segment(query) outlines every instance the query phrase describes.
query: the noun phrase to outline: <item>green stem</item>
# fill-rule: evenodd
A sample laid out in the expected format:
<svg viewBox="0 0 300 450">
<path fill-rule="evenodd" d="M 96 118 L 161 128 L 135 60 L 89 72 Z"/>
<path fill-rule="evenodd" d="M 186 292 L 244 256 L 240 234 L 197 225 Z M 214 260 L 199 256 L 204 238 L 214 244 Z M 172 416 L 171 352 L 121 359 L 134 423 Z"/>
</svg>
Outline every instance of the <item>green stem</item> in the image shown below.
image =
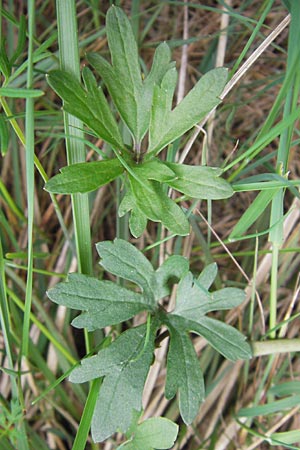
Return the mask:
<svg viewBox="0 0 300 450">
<path fill-rule="evenodd" d="M 270 307 L 269 326 L 271 330 L 274 328 L 276 327 L 277 307 L 277 298 L 278 276 L 278 264 L 279 250 L 279 246 L 275 244 L 272 250 L 272 259 L 271 278 L 270 301 Z M 271 331 L 270 336 L 273 340 L 276 336 L 276 331 Z"/>
<path fill-rule="evenodd" d="M 76 9 L 74 0 L 56 0 L 60 63 L 61 68 L 71 73 L 80 81 L 80 65 L 77 32 Z M 91 241 L 88 194 L 76 194 L 72 196 L 72 207 L 75 237 L 79 271 L 89 275 L 93 275 L 92 254 L 92 246 Z M 66 148 L 68 164 L 72 164 L 85 161 L 86 157 L 84 142 L 83 122 L 68 113 L 64 113 L 64 122 L 66 138 Z M 92 416 L 101 382 L 100 380 L 90 383 L 90 389 L 81 421 L 78 429 L 73 448 L 77 450 L 86 448 L 86 442 L 90 427 Z M 90 349 L 90 343 L 88 333 L 85 329 L 85 343 L 87 354 Z"/>
<path fill-rule="evenodd" d="M 26 147 L 26 176 L 27 198 L 28 219 L 27 221 L 28 255 L 27 276 L 25 300 L 25 305 L 22 336 L 22 348 L 21 355 L 27 356 L 28 350 L 28 345 L 30 320 L 33 274 L 32 276 L 33 262 L 33 229 L 34 207 L 34 98 L 26 98 L 26 121 L 25 125 Z M 27 88 L 30 89 L 33 85 L 33 46 L 34 26 L 35 9 L 34 0 L 28 0 L 28 33 L 29 37 L 28 48 Z"/>
<path fill-rule="evenodd" d="M 57 0 L 57 13 L 58 33 L 60 60 L 61 68 L 71 73 L 80 81 L 80 68 L 75 4 L 74 0 Z M 88 195 L 77 194 L 72 196 L 72 204 L 76 246 L 77 252 L 79 270 L 83 273 L 93 275 L 92 258 Z M 85 161 L 86 154 L 84 144 L 81 140 L 84 138 L 83 125 L 82 121 L 67 113 L 64 113 L 65 132 L 68 137 L 66 140 L 66 148 L 68 164 L 73 164 Z"/>
</svg>

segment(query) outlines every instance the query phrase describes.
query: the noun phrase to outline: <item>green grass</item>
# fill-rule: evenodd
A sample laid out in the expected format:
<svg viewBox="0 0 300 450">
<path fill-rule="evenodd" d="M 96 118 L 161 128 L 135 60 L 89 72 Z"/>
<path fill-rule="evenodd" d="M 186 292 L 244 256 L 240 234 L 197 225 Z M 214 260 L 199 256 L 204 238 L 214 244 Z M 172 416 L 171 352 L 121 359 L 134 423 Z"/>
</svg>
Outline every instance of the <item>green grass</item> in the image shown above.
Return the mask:
<svg viewBox="0 0 300 450">
<path fill-rule="evenodd" d="M 88 195 L 55 196 L 43 190 L 45 183 L 65 165 L 88 160 L 98 160 L 100 151 L 111 152 L 107 145 L 90 133 L 86 133 L 82 122 L 61 111 L 61 102 L 47 84 L 45 75 L 52 69 L 60 67 L 72 72 L 79 80 L 81 66 L 87 64 L 85 52 L 96 51 L 108 58 L 105 36 L 104 17 L 110 2 L 57 0 L 56 5 L 51 2 L 28 2 L 27 16 L 22 16 L 13 1 L 1 2 L 2 26 L 0 103 L 2 108 L 0 122 L 1 155 L 0 210 L 0 354 L 2 370 L 0 380 L 0 449 L 115 449 L 124 439 L 117 435 L 106 444 L 93 444 L 89 436 L 90 422 L 100 383 L 76 384 L 68 382 L 68 375 L 81 358 L 101 345 L 104 335 L 118 335 L 129 323 L 103 332 L 83 333 L 69 325 L 77 313 L 52 304 L 45 292 L 72 271 L 102 277 L 95 250 L 94 243 L 119 237 L 130 240 L 148 256 L 156 267 L 171 253 L 180 254 L 189 258 L 193 272 L 198 273 L 210 262 L 217 261 L 220 270 L 215 283 L 217 290 L 228 283 L 246 290 L 246 301 L 240 308 L 229 313 L 218 312 L 213 315 L 238 328 L 253 340 L 254 357 L 248 363 L 224 361 L 200 336 L 194 339 L 206 385 L 206 398 L 192 427 L 181 426 L 176 449 L 299 448 L 297 396 L 299 392 L 293 383 L 300 375 L 297 361 L 299 320 L 299 197 L 299 23 L 300 5 L 298 1 L 245 1 L 233 9 L 224 2 L 187 2 L 189 11 L 186 84 L 184 89 L 190 90 L 202 73 L 214 67 L 220 34 L 219 21 L 222 13 L 229 16 L 225 62 L 232 76 L 242 67 L 242 78 L 232 84 L 210 123 L 203 120 L 204 129 L 213 126 L 213 139 L 205 144 L 200 129 L 193 130 L 182 139 L 173 143 L 163 157 L 171 161 L 183 159 L 190 164 L 201 164 L 202 153 L 206 147 L 208 164 L 224 167 L 224 175 L 233 185 L 236 193 L 230 200 L 184 204 L 190 209 L 192 232 L 188 237 L 171 237 L 163 227 L 149 223 L 146 233 L 136 241 L 128 233 L 128 218 L 117 218 L 116 210 L 121 198 L 119 181 Z M 154 2 L 146 1 L 118 2 L 132 18 L 133 29 L 139 43 L 143 71 L 147 71 L 157 43 L 165 40 L 171 44 L 173 56 L 179 67 L 183 45 L 184 2 L 174 1 Z M 163 396 L 164 376 L 164 345 L 161 346 L 161 362 L 152 366 L 145 394 L 145 418 L 158 414 L 179 422 L 177 399 L 166 401 Z M 289 13 L 284 3 L 291 4 L 291 23 L 282 27 L 276 39 L 267 45 L 265 40 Z M 252 66 L 245 64 L 260 45 L 260 50 Z M 123 138 L 129 132 L 121 126 Z M 198 208 L 208 222 L 201 219 Z"/>
</svg>

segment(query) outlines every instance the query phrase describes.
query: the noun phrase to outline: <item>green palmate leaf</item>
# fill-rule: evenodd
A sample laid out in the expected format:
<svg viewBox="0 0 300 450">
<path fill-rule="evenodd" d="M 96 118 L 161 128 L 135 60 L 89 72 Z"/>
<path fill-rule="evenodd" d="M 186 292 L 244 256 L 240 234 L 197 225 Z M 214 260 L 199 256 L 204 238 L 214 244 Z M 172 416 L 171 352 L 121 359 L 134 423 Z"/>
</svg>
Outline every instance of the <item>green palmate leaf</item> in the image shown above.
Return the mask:
<svg viewBox="0 0 300 450">
<path fill-rule="evenodd" d="M 188 272 L 189 268 L 189 264 L 188 260 L 184 257 L 179 255 L 172 255 L 164 261 L 162 265 L 156 270 L 155 275 L 155 281 L 156 299 L 159 300 L 164 297 L 170 294 L 173 284 L 178 282 Z"/>
<path fill-rule="evenodd" d="M 125 148 L 116 122 L 105 97 L 100 87 L 98 88 L 95 80 L 90 70 L 86 67 L 83 71 L 83 76 L 86 88 L 85 90 L 77 79 L 67 72 L 61 70 L 57 70 L 50 72 L 47 78 L 50 85 L 58 95 L 62 98 L 64 109 L 71 114 L 80 119 L 100 137 L 117 149 Z"/>
<path fill-rule="evenodd" d="M 173 313 L 181 316 L 187 319 L 198 320 L 202 318 L 206 314 L 211 311 L 229 309 L 239 306 L 245 298 L 245 294 L 242 290 L 235 288 L 226 288 L 210 293 L 205 285 L 201 284 L 201 275 L 198 280 L 194 280 L 192 273 L 190 271 L 179 283 L 177 291 L 177 299 L 176 306 Z M 209 279 L 204 281 L 210 282 L 212 280 Z"/>
<path fill-rule="evenodd" d="M 202 166 L 192 166 L 166 162 L 164 163 L 175 173 L 176 177 L 172 180 L 166 181 L 169 186 L 193 198 L 206 199 L 220 199 L 227 198 L 233 195 L 233 190 L 229 183 L 220 177 L 222 171 L 217 168 Z"/>
<path fill-rule="evenodd" d="M 124 168 L 121 164 L 118 159 L 105 160 L 86 163 L 86 162 L 74 164 L 61 169 L 61 174 L 56 175 L 47 182 L 45 186 L 46 190 L 52 193 L 69 194 L 90 192 L 112 181 L 124 172 Z"/>
<path fill-rule="evenodd" d="M 134 172 L 140 179 L 144 179 L 155 180 L 161 182 L 165 182 L 167 183 L 177 178 L 177 174 L 165 163 L 156 158 L 150 160 L 143 163 L 131 165 Z"/>
<path fill-rule="evenodd" d="M 132 439 L 119 446 L 117 450 L 140 450 L 169 449 L 174 445 L 178 432 L 178 425 L 168 419 L 160 417 L 153 417 L 136 426 Z"/>
<path fill-rule="evenodd" d="M 189 232 L 189 223 L 182 209 L 172 200 L 168 197 L 159 183 L 155 181 L 145 181 L 143 186 L 137 182 L 133 177 L 129 176 L 131 189 L 137 206 L 144 214 L 149 219 L 156 222 L 160 222 L 172 233 L 179 235 L 187 235 Z"/>
<path fill-rule="evenodd" d="M 166 132 L 166 130 L 169 125 L 174 93 L 175 91 L 177 80 L 177 72 L 176 68 L 172 68 L 165 74 L 160 87 L 156 85 L 154 89 L 153 102 L 151 113 L 149 135 L 150 142 L 148 152 L 155 153 L 156 149 L 152 150 L 152 148 L 156 143 L 160 143 Z M 157 152 L 166 145 L 169 144 L 168 143 L 157 149 Z"/>
<path fill-rule="evenodd" d="M 178 286 L 176 300 L 176 306 L 174 310 L 168 317 L 174 327 L 183 331 L 190 331 L 202 336 L 219 352 L 227 358 L 231 360 L 244 359 L 250 358 L 252 354 L 251 349 L 244 336 L 239 331 L 225 323 L 219 321 L 205 316 L 209 311 L 228 309 L 240 305 L 245 297 L 244 292 L 239 289 L 233 288 L 227 288 L 211 293 L 207 290 L 212 283 L 215 272 L 215 266 L 210 266 L 195 280 L 190 272 L 181 280 Z"/>
<path fill-rule="evenodd" d="M 218 269 L 217 264 L 215 263 L 211 263 L 203 269 L 197 279 L 197 284 L 201 285 L 204 288 L 208 290 L 210 288 L 214 281 L 217 275 Z"/>
<path fill-rule="evenodd" d="M 125 433 L 133 421 L 127 436 L 132 436 L 131 440 L 123 444 L 122 448 L 166 448 L 172 444 L 159 438 L 159 431 L 151 433 L 149 428 L 137 424 L 138 418 L 132 420 L 135 411 L 140 411 L 142 392 L 149 368 L 152 362 L 155 339 L 159 328 L 166 324 L 170 334 L 170 340 L 167 359 L 166 398 L 171 399 L 178 391 L 180 413 L 185 423 L 190 424 L 194 419 L 204 395 L 204 383 L 197 357 L 188 333 L 192 332 L 201 335 L 220 353 L 231 360 L 251 358 L 251 349 L 240 332 L 227 324 L 205 316 L 209 311 L 227 309 L 239 305 L 244 299 L 243 291 L 233 288 L 226 288 L 213 292 L 209 291 L 217 273 L 217 268 L 215 264 L 208 265 L 196 280 L 189 271 L 188 261 L 180 255 L 172 255 L 155 271 L 143 253 L 127 242 L 120 239 L 96 244 L 102 266 L 111 273 L 133 283 L 141 289 L 140 293 L 109 281 L 98 280 L 84 275 L 76 274 L 70 275 L 67 282 L 62 283 L 49 291 L 49 298 L 55 302 L 84 312 L 73 320 L 73 325 L 93 330 L 124 321 L 143 311 L 148 311 L 147 323 L 136 328 L 129 329 L 119 336 L 110 346 L 103 349 L 95 356 L 84 359 L 79 367 L 72 372 L 70 380 L 79 383 L 104 377 L 93 416 L 92 427 L 92 435 L 95 442 L 102 441 L 118 430 Z M 176 306 L 172 313 L 168 313 L 159 306 L 159 301 L 170 293 L 173 285 L 178 282 Z M 121 208 L 121 213 L 131 206 L 132 193 L 131 192 Z"/>
<path fill-rule="evenodd" d="M 146 300 L 142 295 L 120 286 L 110 281 L 100 281 L 94 278 L 81 274 L 70 274 L 67 281 L 59 284 L 47 293 L 49 298 L 54 302 L 68 307 L 74 309 L 86 311 L 74 319 L 72 325 L 78 328 L 86 328 L 90 331 L 103 328 L 107 326 L 116 324 L 129 319 L 140 312 L 150 308 Z"/>
<path fill-rule="evenodd" d="M 154 85 L 159 85 L 162 81 L 164 76 L 170 69 L 175 68 L 176 62 L 171 60 L 171 52 L 169 46 L 164 42 L 157 47 L 154 56 L 153 62 L 150 73 L 149 73 L 144 82 L 147 88 L 148 84 L 153 89 Z M 150 115 L 149 120 L 150 122 Z"/>
<path fill-rule="evenodd" d="M 136 150 L 139 150 L 141 141 L 147 130 L 148 130 L 154 83 L 159 83 L 165 73 L 170 67 L 170 50 L 166 44 L 161 44 L 158 48 L 155 55 L 152 69 L 149 75 L 145 81 L 142 80 L 141 72 L 139 63 L 137 46 L 129 20 L 123 11 L 116 6 L 112 6 L 107 13 L 106 24 L 108 43 L 111 55 L 112 66 L 104 59 L 98 55 L 93 53 L 88 55 L 88 59 L 90 63 L 100 75 L 104 81 L 115 104 L 122 118 L 132 133 L 135 143 Z"/>
<path fill-rule="evenodd" d="M 174 69 L 168 71 L 164 77 L 160 86 L 155 86 L 151 116 L 149 143 L 148 153 L 152 154 L 156 154 L 168 144 L 181 136 L 199 122 L 209 112 L 220 103 L 219 97 L 223 90 L 227 80 L 227 70 L 224 68 L 218 68 L 212 70 L 204 75 L 197 83 L 194 87 L 175 109 L 171 112 L 171 100 L 173 95 L 176 79 Z"/>
<path fill-rule="evenodd" d="M 143 254 L 131 244 L 121 239 L 116 239 L 112 242 L 108 241 L 101 242 L 95 245 L 101 258 L 101 264 L 104 268 L 106 270 L 124 279 L 129 280 L 137 284 L 142 290 L 147 300 L 148 304 L 155 304 L 155 297 L 153 289 L 153 284 L 154 270 L 151 264 Z"/>
<path fill-rule="evenodd" d="M 167 362 L 167 375 L 165 393 L 167 399 L 172 399 L 178 390 L 179 392 L 179 407 L 181 416 L 186 424 L 191 424 L 198 412 L 200 404 L 204 399 L 204 382 L 198 359 L 192 343 L 189 337 L 183 332 L 172 326 L 170 321 L 168 325 L 171 338 L 169 346 Z"/>
<path fill-rule="evenodd" d="M 130 215 L 129 222 L 129 228 L 132 235 L 137 238 L 140 237 L 145 230 L 147 226 L 148 221 L 146 216 L 141 210 L 137 208 L 133 208 Z"/>
<path fill-rule="evenodd" d="M 156 327 L 152 326 L 151 335 L 145 348 L 144 346 L 146 335 L 146 326 L 143 325 L 136 328 L 129 329 L 119 337 L 107 348 L 102 350 L 95 356 L 83 360 L 80 367 L 75 369 L 70 376 L 70 381 L 80 383 L 100 377 L 105 377 L 100 392 L 95 409 L 92 422 L 92 437 L 95 442 L 100 442 L 106 439 L 110 436 L 117 430 L 124 432 L 127 430 L 131 422 L 133 410 L 140 410 L 141 406 L 143 389 L 153 356 Z"/>
<path fill-rule="evenodd" d="M 137 238 L 137 237 L 141 236 L 145 229 L 147 225 L 147 218 L 145 214 L 137 207 L 134 197 L 130 189 L 128 189 L 121 202 L 119 206 L 118 213 L 119 217 L 123 216 L 131 210 L 129 221 L 129 228 L 132 235 Z"/>
<path fill-rule="evenodd" d="M 197 322 L 190 320 L 188 326 L 189 330 L 204 337 L 210 344 L 213 347 L 226 358 L 233 361 L 240 359 L 248 359 L 252 357 L 252 353 L 250 345 L 246 341 L 246 337 L 236 329 L 225 323 L 208 317 L 204 317 Z"/>
<path fill-rule="evenodd" d="M 189 331 L 197 334 L 205 338 L 211 346 L 226 358 L 233 361 L 240 359 L 248 359 L 252 357 L 252 353 L 250 345 L 246 342 L 246 338 L 237 330 L 231 326 L 218 320 L 213 319 L 205 316 L 198 320 L 187 319 L 173 313 L 168 315 L 168 320 L 173 326 L 182 332 Z"/>
</svg>

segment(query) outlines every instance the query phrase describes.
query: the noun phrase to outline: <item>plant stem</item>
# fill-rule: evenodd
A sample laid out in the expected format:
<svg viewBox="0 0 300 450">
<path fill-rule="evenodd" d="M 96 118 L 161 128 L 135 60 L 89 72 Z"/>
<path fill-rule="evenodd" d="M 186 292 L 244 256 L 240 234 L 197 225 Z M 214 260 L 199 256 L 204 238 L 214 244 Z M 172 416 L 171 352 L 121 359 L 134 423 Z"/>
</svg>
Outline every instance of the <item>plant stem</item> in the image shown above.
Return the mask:
<svg viewBox="0 0 300 450">
<path fill-rule="evenodd" d="M 75 75 L 78 80 L 80 79 L 80 68 L 79 57 L 75 3 L 73 0 L 57 0 L 57 10 L 58 32 L 60 60 L 61 68 Z M 92 260 L 88 196 L 86 195 L 72 195 L 72 204 L 75 235 L 79 271 L 86 274 L 92 274 Z M 66 143 L 66 148 L 68 164 L 72 164 L 85 161 L 85 148 L 82 140 L 84 137 L 82 121 L 64 112 L 65 132 L 67 136 Z"/>
<path fill-rule="evenodd" d="M 253 341 L 251 344 L 253 352 L 253 357 L 268 355 L 273 355 L 281 353 L 300 352 L 300 339 L 296 338 L 294 339 L 279 339 L 260 342 Z"/>
<path fill-rule="evenodd" d="M 74 0 L 57 0 L 56 4 L 57 8 L 58 37 L 61 68 L 71 73 L 80 81 L 80 67 L 78 41 L 77 32 L 76 9 Z M 89 211 L 88 195 L 76 194 L 72 196 L 72 207 L 76 247 L 78 262 L 78 268 L 81 273 L 92 275 L 93 271 Z M 83 141 L 84 135 L 82 121 L 67 113 L 64 113 L 64 120 L 66 137 L 66 148 L 68 164 L 72 164 L 85 161 L 85 149 Z M 76 437 L 73 449 L 84 449 L 86 444 L 87 437 L 90 427 L 91 420 L 100 384 L 100 380 L 90 384 L 90 391 Z M 88 333 L 85 329 L 85 344 L 87 353 L 90 351 L 90 345 Z"/>
</svg>

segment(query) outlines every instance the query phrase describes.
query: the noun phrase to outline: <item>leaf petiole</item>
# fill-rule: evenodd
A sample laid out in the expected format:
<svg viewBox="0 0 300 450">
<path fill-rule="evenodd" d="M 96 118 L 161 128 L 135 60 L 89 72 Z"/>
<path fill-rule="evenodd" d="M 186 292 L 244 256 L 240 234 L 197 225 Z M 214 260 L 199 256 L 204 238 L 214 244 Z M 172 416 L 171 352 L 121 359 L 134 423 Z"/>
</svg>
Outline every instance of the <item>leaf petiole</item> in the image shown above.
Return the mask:
<svg viewBox="0 0 300 450">
<path fill-rule="evenodd" d="M 145 340 L 142 350 L 140 351 L 136 357 L 130 360 L 130 363 L 138 361 L 144 353 L 146 349 L 149 342 L 150 337 L 151 325 L 151 315 L 149 312 L 147 315 L 147 324 Z"/>
</svg>

